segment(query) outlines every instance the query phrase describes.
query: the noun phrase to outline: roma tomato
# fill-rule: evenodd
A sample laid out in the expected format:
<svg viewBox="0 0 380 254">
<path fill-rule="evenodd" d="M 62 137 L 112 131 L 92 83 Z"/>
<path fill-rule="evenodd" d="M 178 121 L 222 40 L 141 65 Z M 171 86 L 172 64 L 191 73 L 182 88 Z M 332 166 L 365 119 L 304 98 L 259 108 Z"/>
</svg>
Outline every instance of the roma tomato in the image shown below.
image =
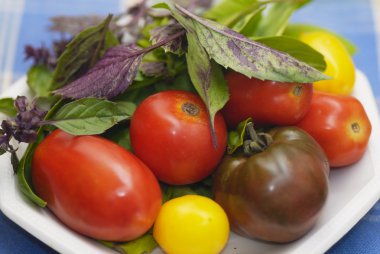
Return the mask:
<svg viewBox="0 0 380 254">
<path fill-rule="evenodd" d="M 137 158 L 129 152 L 116 144 L 100 137 L 92 136 L 73 136 L 59 130 L 52 132 L 37 148 L 32 159 L 32 183 L 37 194 L 46 201 L 49 209 L 67 226 L 80 233 L 96 239 L 114 241 L 126 241 L 134 239 L 142 235 L 152 226 L 161 206 L 161 192 L 158 182 L 150 170 Z"/>
<path fill-rule="evenodd" d="M 210 199 L 205 197 L 194 195 L 188 195 L 170 200 L 163 205 L 156 220 L 153 231 L 153 236 L 162 249 L 167 253 L 172 254 L 217 254 L 225 247 L 229 234 L 229 224 L 228 219 L 224 211 L 217 203 Z"/>
<path fill-rule="evenodd" d="M 310 135 L 298 128 L 292 127 L 284 127 L 272 130 L 268 133 L 274 141 L 265 147 L 261 146 L 267 142 L 258 141 L 254 134 L 245 142 L 245 151 L 251 151 L 251 155 L 238 153 L 226 156 L 218 168 L 214 181 L 213 190 L 215 201 L 221 205 L 227 214 L 233 231 L 246 237 L 281 243 L 288 242 L 298 239 L 309 231 L 316 222 L 325 203 L 328 193 L 328 181 L 329 165 L 321 147 Z M 255 150 L 258 146 L 263 149 Z M 260 133 L 259 137 L 264 134 Z"/>
<path fill-rule="evenodd" d="M 256 125 L 262 126 L 275 125 L 292 125 L 299 121 L 307 112 L 313 92 L 313 88 L 311 84 L 285 83 L 270 81 L 264 81 L 254 78 L 250 79 L 242 74 L 235 72 L 228 72 L 226 76 L 230 94 L 230 99 L 222 111 L 224 117 L 229 127 L 236 127 L 242 121 L 251 117 Z"/>
<path fill-rule="evenodd" d="M 340 167 L 349 165 L 358 161 L 363 155 L 367 146 L 371 132 L 371 123 L 360 101 L 351 96 L 338 95 L 321 92 L 316 91 L 313 96 L 310 109 L 306 116 L 296 125 L 303 129 L 313 136 L 322 147 L 327 155 L 329 162 L 332 167 Z"/>
<path fill-rule="evenodd" d="M 164 91 L 151 96 L 145 99 L 137 108 L 131 120 L 130 135 L 132 147 L 136 155 L 147 164 L 157 177 L 161 181 L 171 184 L 188 184 L 200 181 L 212 173 L 222 157 L 225 151 L 227 139 L 227 133 L 225 124 L 221 114 L 217 113 L 214 121 L 217 142 L 218 142 L 217 148 L 214 147 L 210 127 L 207 110 L 200 97 L 189 92 L 179 91 Z"/>
<path fill-rule="evenodd" d="M 319 52 L 324 56 L 326 63 L 326 69 L 324 73 L 333 79 L 319 81 L 314 83 L 314 88 L 317 90 L 339 94 L 348 95 L 352 93 L 355 81 L 355 67 L 350 55 L 342 42 L 337 38 L 333 34 L 321 31 L 315 31 L 300 34 L 300 40 L 304 42 Z"/>
</svg>

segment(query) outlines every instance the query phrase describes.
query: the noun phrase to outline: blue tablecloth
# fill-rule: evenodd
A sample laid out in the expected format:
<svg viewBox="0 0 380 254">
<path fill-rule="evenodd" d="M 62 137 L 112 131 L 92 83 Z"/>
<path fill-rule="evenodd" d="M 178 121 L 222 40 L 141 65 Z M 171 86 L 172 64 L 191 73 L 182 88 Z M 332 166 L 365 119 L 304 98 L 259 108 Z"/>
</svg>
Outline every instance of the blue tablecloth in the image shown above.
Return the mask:
<svg viewBox="0 0 380 254">
<path fill-rule="evenodd" d="M 56 36 L 46 30 L 49 24 L 49 17 L 56 15 L 98 14 L 117 13 L 121 8 L 123 0 L 68 0 L 64 1 L 54 0 L 0 0 L 0 92 L 10 86 L 13 81 L 24 74 L 31 63 L 23 61 L 23 48 L 26 43 L 39 46 L 43 41 L 47 45 Z M 347 0 L 343 1 L 321 0 L 315 0 L 314 2 L 301 10 L 294 15 L 293 21 L 310 23 L 328 28 L 344 36 L 356 44 L 359 49 L 358 53 L 354 56 L 356 66 L 366 74 L 371 84 L 379 105 L 380 97 L 380 91 L 378 69 L 378 40 L 380 25 L 380 4 L 375 0 Z M 327 252 L 331 254 L 340 253 L 357 253 L 376 254 L 380 253 L 380 202 L 378 202 L 358 224 Z M 0 211 L 0 254 L 18 254 L 55 253 L 54 251 L 26 232 L 8 219 Z"/>
</svg>

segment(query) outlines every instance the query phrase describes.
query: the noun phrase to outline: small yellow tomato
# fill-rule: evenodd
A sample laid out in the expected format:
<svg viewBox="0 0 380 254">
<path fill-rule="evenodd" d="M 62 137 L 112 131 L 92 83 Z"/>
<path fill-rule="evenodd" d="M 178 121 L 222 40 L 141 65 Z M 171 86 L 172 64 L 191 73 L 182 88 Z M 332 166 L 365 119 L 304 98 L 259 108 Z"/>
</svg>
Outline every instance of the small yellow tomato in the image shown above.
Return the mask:
<svg viewBox="0 0 380 254">
<path fill-rule="evenodd" d="M 311 32 L 305 32 L 300 35 L 300 40 L 307 44 L 319 52 L 325 57 L 326 65 L 326 69 L 324 73 L 333 79 L 315 82 L 313 87 L 317 90 L 339 94 L 348 95 L 352 93 L 355 81 L 355 67 L 350 55 L 341 41 L 332 34 L 321 31 L 315 31 Z"/>
<path fill-rule="evenodd" d="M 216 254 L 222 251 L 227 242 L 229 235 L 229 224 L 228 219 L 223 209 L 214 201 L 206 197 L 195 195 L 186 195 L 181 197 L 170 200 L 163 205 L 156 220 L 153 231 L 153 235 L 155 239 L 164 252 L 170 254 Z"/>
</svg>

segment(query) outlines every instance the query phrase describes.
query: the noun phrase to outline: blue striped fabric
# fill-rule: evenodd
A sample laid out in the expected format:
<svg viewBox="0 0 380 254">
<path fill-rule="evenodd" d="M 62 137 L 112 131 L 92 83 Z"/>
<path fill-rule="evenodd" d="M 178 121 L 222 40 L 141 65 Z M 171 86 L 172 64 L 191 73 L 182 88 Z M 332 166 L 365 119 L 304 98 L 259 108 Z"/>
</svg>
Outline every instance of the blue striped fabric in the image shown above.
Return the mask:
<svg viewBox="0 0 380 254">
<path fill-rule="evenodd" d="M 38 46 L 44 41 L 47 45 L 58 36 L 47 31 L 49 24 L 49 17 L 57 15 L 101 14 L 116 13 L 121 7 L 121 0 L 67 0 L 63 1 L 55 0 L 0 0 L 0 92 L 8 88 L 14 80 L 25 74 L 31 63 L 23 60 L 23 48 L 26 43 Z M 380 4 L 375 0 L 348 0 L 342 1 L 317 0 L 294 15 L 293 21 L 310 23 L 328 28 L 348 38 L 358 46 L 359 51 L 354 58 L 356 66 L 366 74 L 370 81 L 379 105 L 380 87 L 377 42 L 380 17 L 374 16 L 377 12 L 380 16 Z M 371 254 L 380 253 L 380 203 L 377 203 L 363 219 L 344 237 L 327 252 L 331 254 L 340 253 L 362 253 Z M 5 254 L 51 253 L 55 252 L 24 231 L 0 213 L 0 253 Z"/>
</svg>

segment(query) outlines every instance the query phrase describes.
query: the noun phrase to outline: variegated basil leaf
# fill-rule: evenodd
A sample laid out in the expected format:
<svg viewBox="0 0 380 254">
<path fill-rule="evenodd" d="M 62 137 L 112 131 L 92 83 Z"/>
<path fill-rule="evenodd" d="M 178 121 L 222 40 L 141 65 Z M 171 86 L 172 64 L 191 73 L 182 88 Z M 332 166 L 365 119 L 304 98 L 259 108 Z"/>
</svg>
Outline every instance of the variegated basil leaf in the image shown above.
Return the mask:
<svg viewBox="0 0 380 254">
<path fill-rule="evenodd" d="M 199 42 L 207 52 L 209 56 L 222 66 L 228 67 L 249 77 L 254 77 L 264 80 L 271 80 L 283 82 L 292 82 L 307 83 L 329 78 L 327 76 L 310 66 L 298 60 L 283 52 L 275 50 L 263 44 L 253 41 L 238 33 L 224 26 L 212 21 L 196 16 L 180 6 L 176 5 L 172 11 L 173 15 L 188 31 L 193 30 L 196 34 Z M 185 19 L 176 18 L 181 16 Z"/>
<path fill-rule="evenodd" d="M 133 45 L 127 46 L 120 45 L 109 49 L 102 59 L 87 73 L 83 76 L 55 92 L 55 93 L 67 98 L 79 99 L 85 97 L 108 98 L 112 98 L 125 91 L 135 78 L 144 53 L 144 51 Z"/>
<path fill-rule="evenodd" d="M 196 35 L 191 32 L 187 32 L 188 47 L 188 51 L 186 56 L 189 74 L 194 86 L 204 102 L 208 110 L 214 144 L 217 145 L 217 142 L 215 133 L 214 122 L 215 114 L 225 105 L 229 98 L 228 88 L 222 71 L 219 65 L 217 65 L 214 61 L 210 60 L 208 54 L 201 45 L 199 45 Z"/>
<path fill-rule="evenodd" d="M 169 37 L 179 33 L 180 32 L 184 30 L 184 29 L 180 24 L 176 23 L 167 25 L 164 26 L 160 26 L 150 31 L 151 38 L 150 39 L 153 44 L 155 44 L 161 42 L 165 40 Z M 170 52 L 175 54 L 182 55 L 186 50 L 186 42 L 184 34 L 183 35 L 183 36 L 176 38 L 178 39 L 173 40 L 162 46 L 162 47 L 165 51 L 166 52 Z"/>
</svg>

